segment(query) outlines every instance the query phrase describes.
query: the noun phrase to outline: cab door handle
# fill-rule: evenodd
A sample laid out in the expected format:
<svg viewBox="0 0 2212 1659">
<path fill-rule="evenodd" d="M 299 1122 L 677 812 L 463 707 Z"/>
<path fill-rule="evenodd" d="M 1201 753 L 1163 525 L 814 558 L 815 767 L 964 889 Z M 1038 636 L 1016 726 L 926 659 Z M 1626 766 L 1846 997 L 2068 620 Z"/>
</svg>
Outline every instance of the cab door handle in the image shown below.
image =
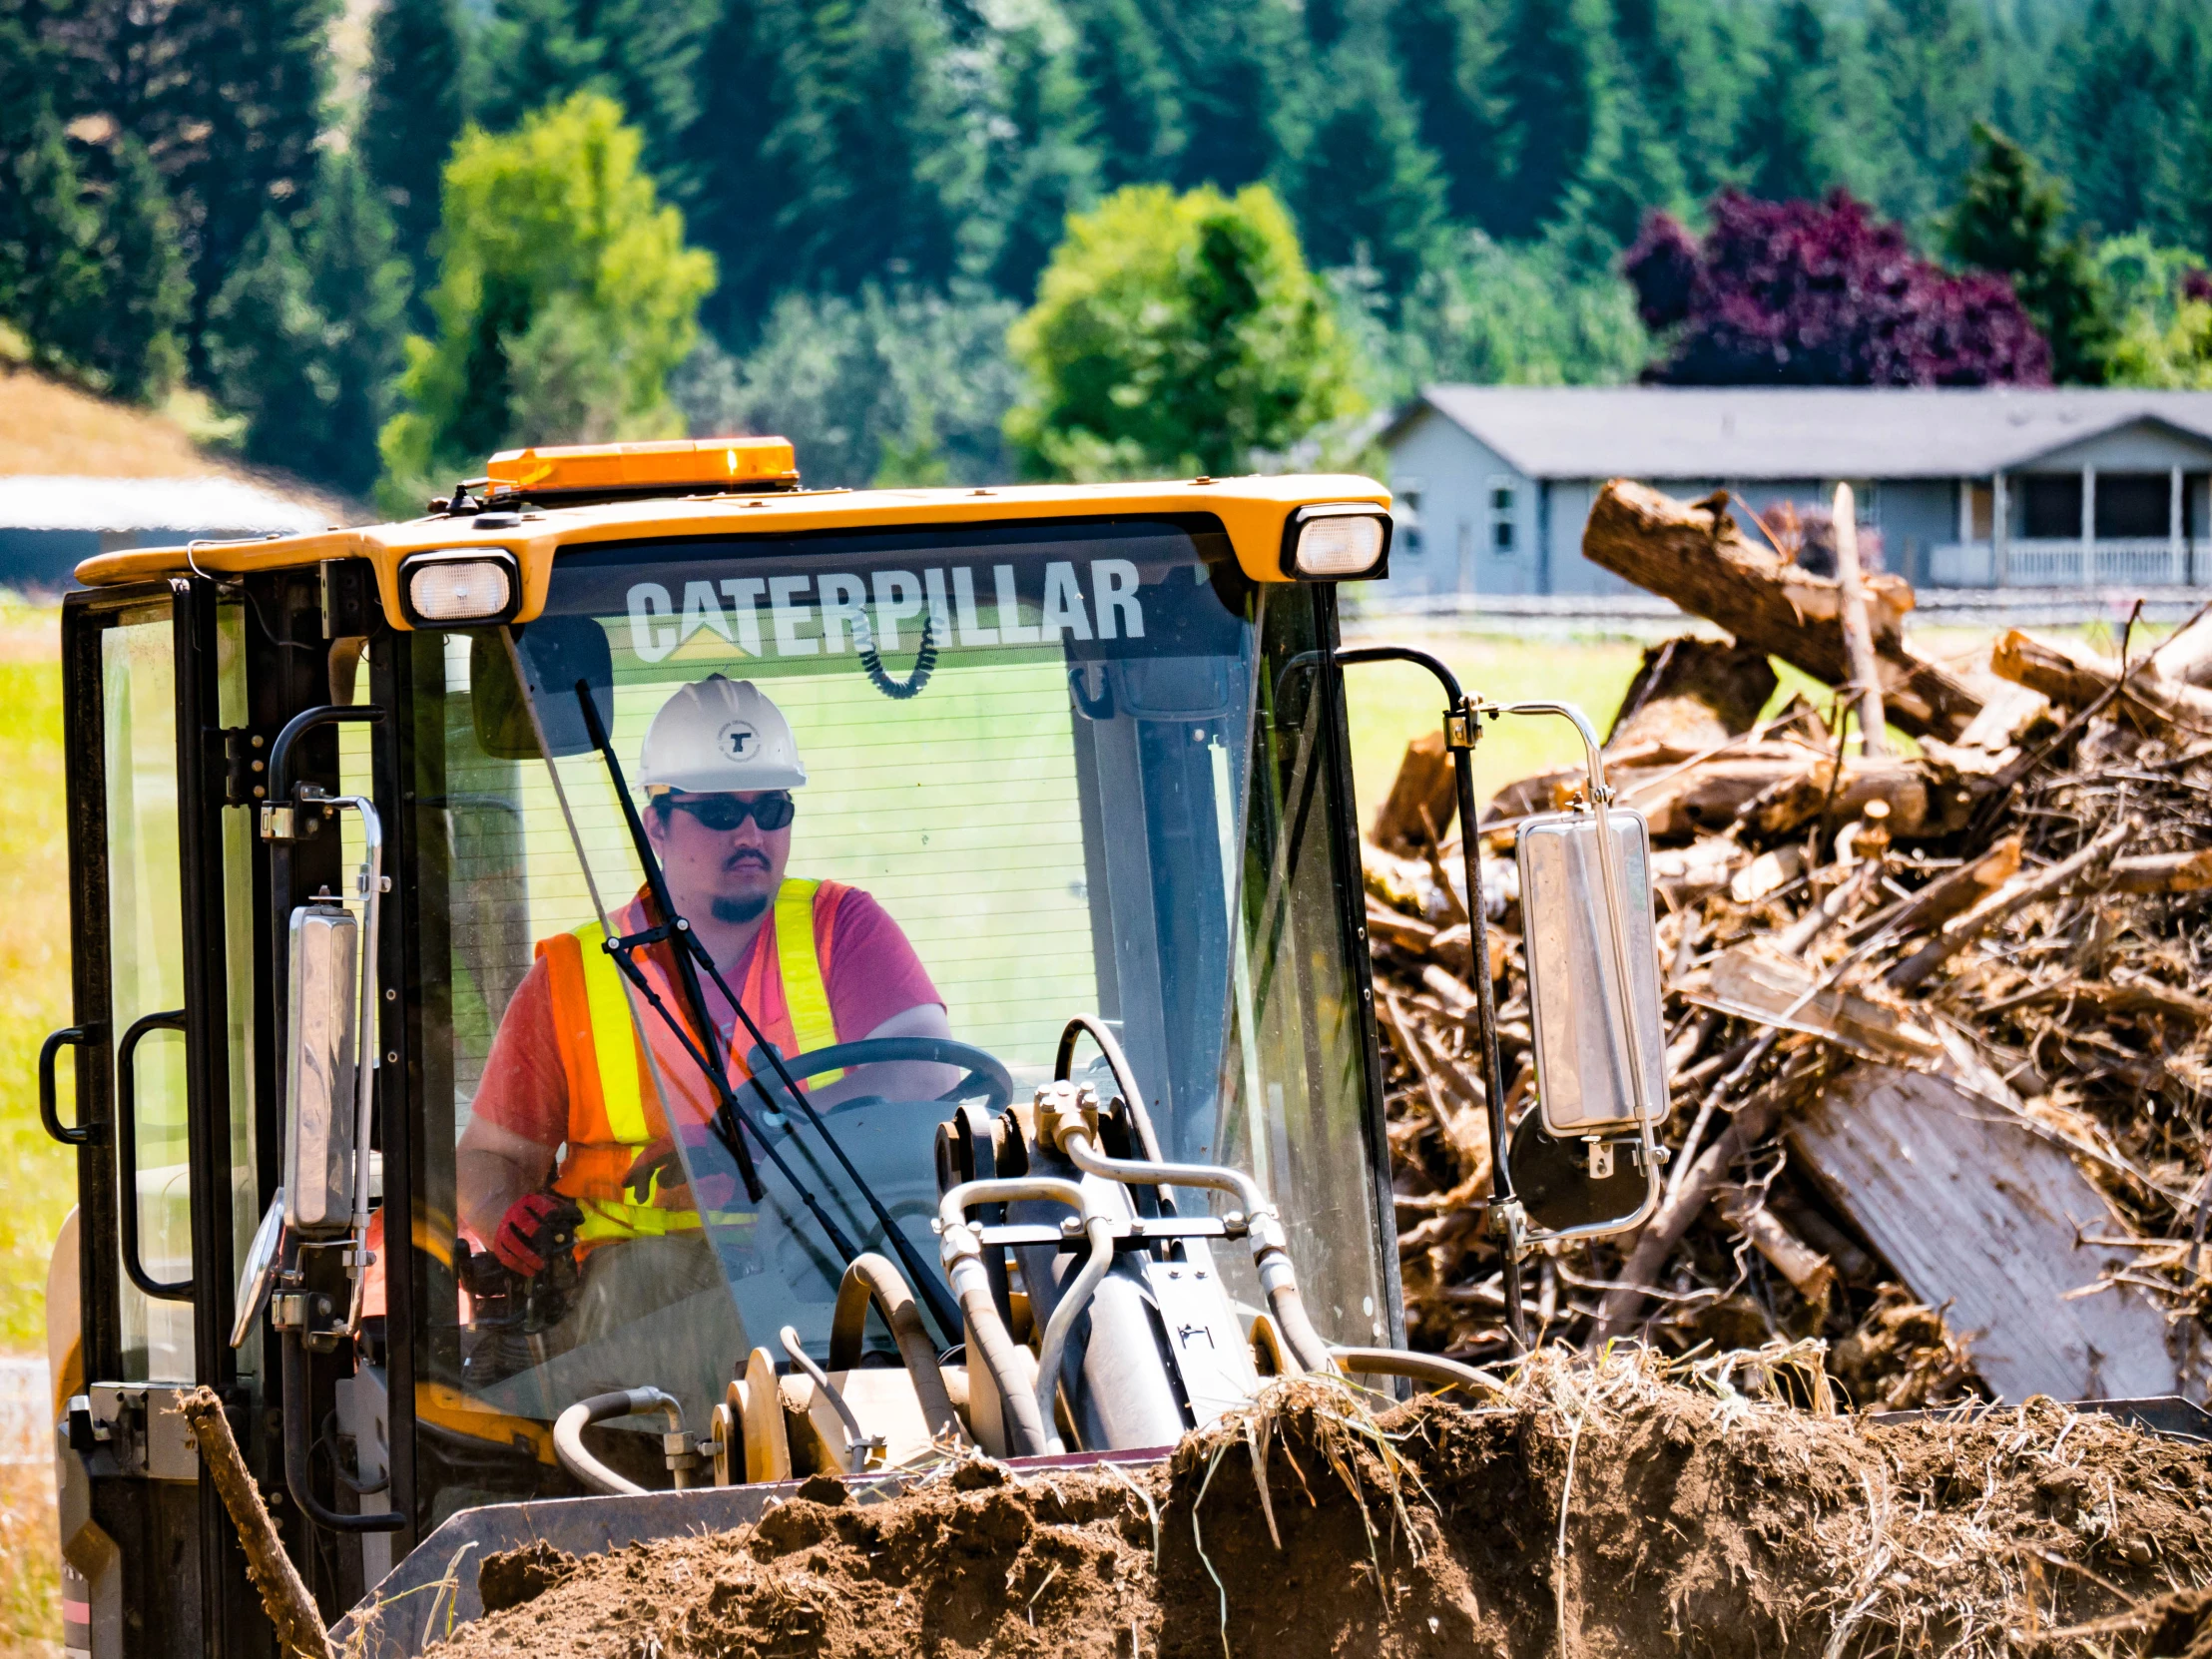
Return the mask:
<svg viewBox="0 0 2212 1659">
<path fill-rule="evenodd" d="M 81 1049 L 93 1039 L 92 1028 L 84 1026 L 73 1026 L 51 1032 L 41 1047 L 38 1064 L 39 1109 L 41 1122 L 49 1135 L 63 1145 L 77 1147 L 98 1144 L 97 1125 L 64 1126 L 59 1118 L 56 1064 L 60 1050 L 66 1046 Z"/>
<path fill-rule="evenodd" d="M 151 1299 L 185 1302 L 194 1300 L 196 1285 L 193 1279 L 172 1283 L 153 1280 L 140 1258 L 138 1185 L 137 1180 L 135 1053 L 141 1038 L 155 1030 L 185 1031 L 185 1013 L 183 1009 L 145 1014 L 127 1029 L 118 1048 L 118 1166 L 119 1170 L 121 1251 L 125 1272 L 135 1287 Z"/>
</svg>

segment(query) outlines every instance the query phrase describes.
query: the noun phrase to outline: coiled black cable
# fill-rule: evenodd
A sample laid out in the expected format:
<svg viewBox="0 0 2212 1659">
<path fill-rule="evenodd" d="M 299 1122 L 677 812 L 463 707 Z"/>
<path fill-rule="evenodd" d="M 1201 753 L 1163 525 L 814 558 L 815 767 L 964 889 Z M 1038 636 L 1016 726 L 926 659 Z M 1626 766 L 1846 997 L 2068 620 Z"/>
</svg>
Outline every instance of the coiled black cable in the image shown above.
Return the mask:
<svg viewBox="0 0 2212 1659">
<path fill-rule="evenodd" d="M 913 668 L 904 680 L 893 679 L 884 669 L 870 632 L 865 632 L 865 624 L 861 623 L 855 632 L 864 635 L 858 641 L 858 661 L 872 684 L 883 695 L 894 700 L 908 700 L 918 695 L 926 685 L 936 664 L 938 652 L 933 637 L 933 618 L 924 620 L 921 638 Z"/>
</svg>

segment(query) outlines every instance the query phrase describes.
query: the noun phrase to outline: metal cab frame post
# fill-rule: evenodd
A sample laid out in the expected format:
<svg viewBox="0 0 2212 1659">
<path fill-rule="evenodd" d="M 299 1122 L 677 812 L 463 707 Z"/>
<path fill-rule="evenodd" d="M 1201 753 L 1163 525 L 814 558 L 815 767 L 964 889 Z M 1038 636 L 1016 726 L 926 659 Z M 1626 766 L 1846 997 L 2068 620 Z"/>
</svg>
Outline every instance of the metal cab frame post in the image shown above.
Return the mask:
<svg viewBox="0 0 2212 1659">
<path fill-rule="evenodd" d="M 121 1301 L 126 1271 L 144 1294 L 193 1304 L 193 1379 L 219 1392 L 242 1428 L 251 1427 L 252 1401 L 227 1341 L 232 1257 L 231 1084 L 222 813 L 227 801 L 225 740 L 218 717 L 218 588 L 202 578 L 178 579 L 67 597 L 63 617 L 64 724 L 74 1035 L 60 1037 L 77 1051 L 75 1122 L 57 1137 L 78 1151 L 80 1351 L 87 1388 L 70 1414 L 63 1500 L 65 1543 L 114 1555 L 101 1570 L 87 1640 L 118 1642 L 134 1654 L 273 1652 L 244 1560 L 212 1482 L 166 1454 L 169 1413 L 185 1380 L 123 1384 Z M 104 636 L 127 619 L 143 623 L 167 607 L 174 690 L 180 952 L 186 990 L 183 1008 L 134 1020 L 132 1036 L 167 1028 L 185 1037 L 185 1103 L 192 1276 L 178 1285 L 151 1283 L 136 1254 L 135 1194 L 119 1185 L 136 1164 L 120 1105 L 111 961 Z M 183 1596 L 175 1573 L 153 1576 L 182 1547 L 192 1583 Z M 197 1488 L 186 1504 L 167 1495 L 184 1483 Z M 115 1251 L 127 1231 L 134 1249 Z M 65 1548 L 67 1570 L 82 1570 Z"/>
</svg>

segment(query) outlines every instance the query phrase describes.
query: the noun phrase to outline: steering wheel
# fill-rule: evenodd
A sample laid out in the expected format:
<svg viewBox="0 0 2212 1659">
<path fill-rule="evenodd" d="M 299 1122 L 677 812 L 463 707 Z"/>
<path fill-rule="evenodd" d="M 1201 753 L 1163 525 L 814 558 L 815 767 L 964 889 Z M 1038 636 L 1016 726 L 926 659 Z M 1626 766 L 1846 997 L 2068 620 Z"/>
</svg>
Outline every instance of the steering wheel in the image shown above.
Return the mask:
<svg viewBox="0 0 2212 1659">
<path fill-rule="evenodd" d="M 784 1066 L 795 1082 L 831 1071 L 879 1062 L 916 1061 L 962 1067 L 965 1073 L 952 1088 L 934 1098 L 943 1104 L 962 1100 L 981 1088 L 986 1094 L 988 1110 L 995 1113 L 1009 1105 L 1014 1087 L 1009 1070 L 997 1057 L 978 1047 L 944 1037 L 904 1036 L 839 1043 L 784 1059 Z M 748 1061 L 753 1083 L 779 1112 L 789 1107 L 776 1070 L 757 1048 Z"/>
</svg>

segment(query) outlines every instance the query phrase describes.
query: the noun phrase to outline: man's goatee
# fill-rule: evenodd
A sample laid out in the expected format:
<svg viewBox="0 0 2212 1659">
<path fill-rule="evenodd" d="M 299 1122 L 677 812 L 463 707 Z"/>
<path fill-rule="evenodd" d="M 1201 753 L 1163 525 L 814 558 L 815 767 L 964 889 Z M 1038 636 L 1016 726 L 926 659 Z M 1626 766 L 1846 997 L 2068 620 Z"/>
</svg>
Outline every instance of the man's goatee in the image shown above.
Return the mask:
<svg viewBox="0 0 2212 1659">
<path fill-rule="evenodd" d="M 742 924 L 754 921 L 765 912 L 769 901 L 766 895 L 752 898 L 717 897 L 712 900 L 711 913 L 716 921 L 726 924 Z"/>
</svg>

